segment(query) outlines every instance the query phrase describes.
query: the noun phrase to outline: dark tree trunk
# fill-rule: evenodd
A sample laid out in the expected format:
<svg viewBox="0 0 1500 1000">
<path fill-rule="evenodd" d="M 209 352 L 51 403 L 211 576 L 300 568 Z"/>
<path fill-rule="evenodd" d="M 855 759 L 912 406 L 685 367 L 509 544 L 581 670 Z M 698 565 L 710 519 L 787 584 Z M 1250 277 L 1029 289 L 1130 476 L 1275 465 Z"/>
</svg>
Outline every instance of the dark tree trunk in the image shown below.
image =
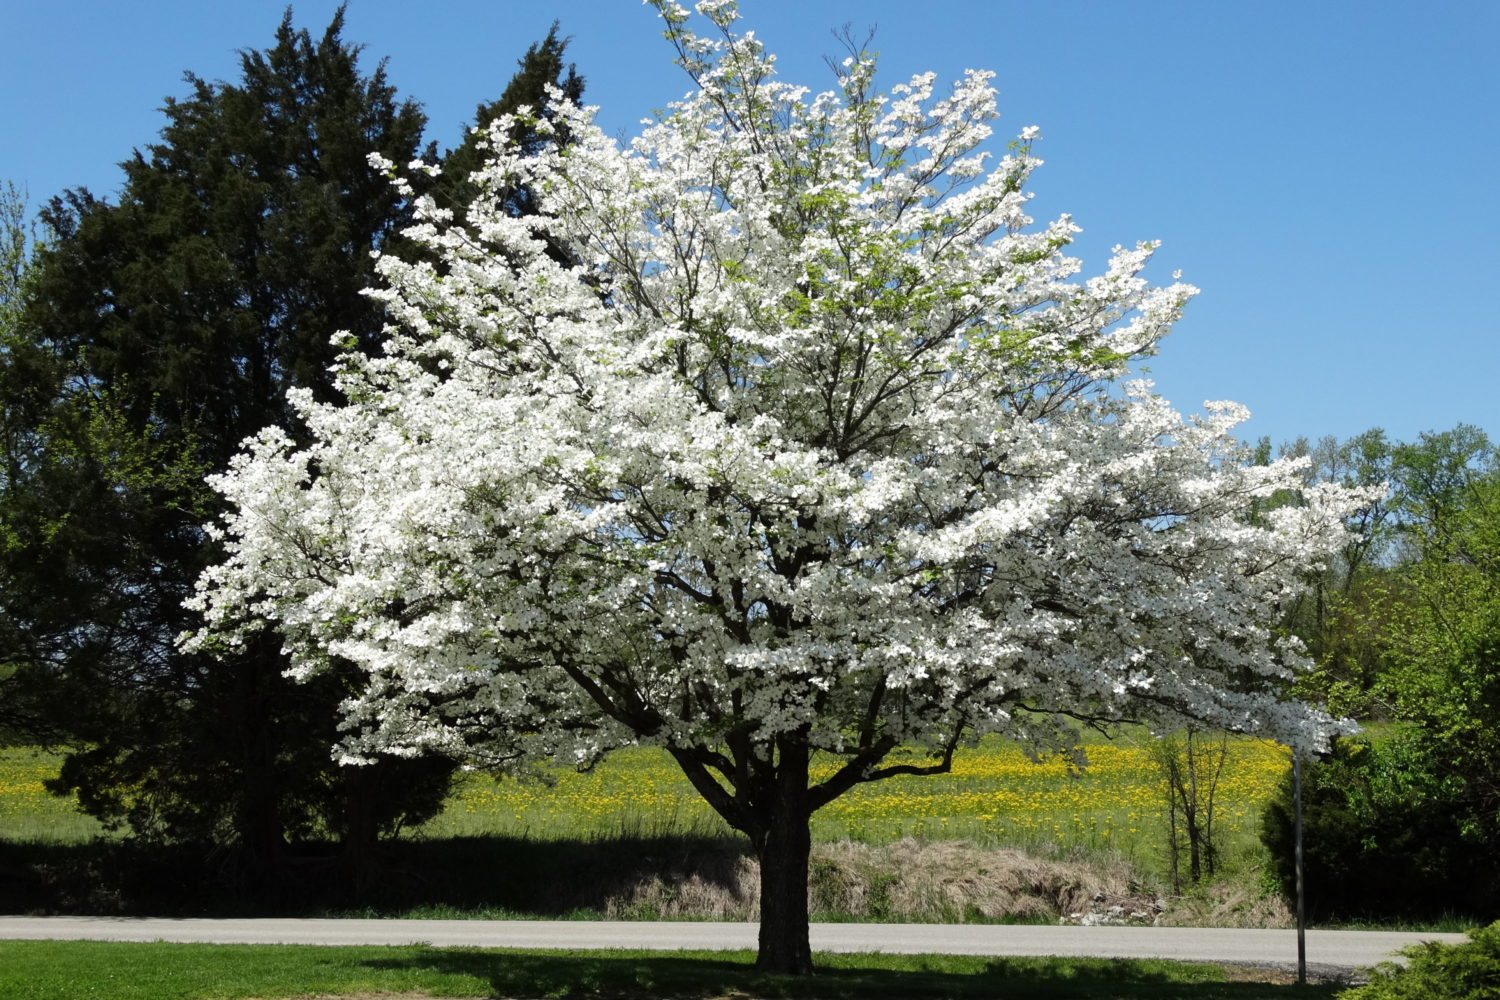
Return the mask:
<svg viewBox="0 0 1500 1000">
<path fill-rule="evenodd" d="M 374 766 L 345 766 L 340 776 L 345 785 L 344 826 L 342 833 L 342 846 L 349 874 L 350 886 L 355 902 L 360 905 L 369 904 L 375 884 L 375 866 L 379 835 L 374 813 L 374 784 L 381 779 Z"/>
<path fill-rule="evenodd" d="M 784 974 L 805 975 L 813 972 L 809 936 L 808 885 L 810 845 L 810 813 L 807 790 L 809 754 L 805 741 L 795 733 L 778 741 L 779 751 L 766 825 L 762 834 L 754 839 L 760 864 L 761 896 L 757 970 Z"/>
<path fill-rule="evenodd" d="M 225 763 L 239 770 L 239 800 L 235 818 L 236 833 L 260 879 L 273 876 L 266 884 L 280 876 L 283 867 L 287 833 L 283 809 L 281 783 L 277 772 L 278 736 L 270 695 L 267 690 L 271 667 L 262 659 L 246 658 L 227 669 L 235 669 L 236 712 L 235 724 L 239 731 L 236 758 Z"/>
</svg>

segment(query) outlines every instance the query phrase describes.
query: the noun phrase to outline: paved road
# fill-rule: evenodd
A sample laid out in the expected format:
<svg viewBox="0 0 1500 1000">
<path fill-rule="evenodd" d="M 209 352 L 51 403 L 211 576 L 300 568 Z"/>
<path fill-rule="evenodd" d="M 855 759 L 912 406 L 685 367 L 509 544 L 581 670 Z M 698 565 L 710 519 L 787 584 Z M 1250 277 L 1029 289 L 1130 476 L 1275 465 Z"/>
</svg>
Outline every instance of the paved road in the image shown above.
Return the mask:
<svg viewBox="0 0 1500 1000">
<path fill-rule="evenodd" d="M 312 919 L 192 919 L 0 916 L 0 938 L 305 944 L 324 945 L 429 943 L 436 946 L 691 949 L 719 950 L 755 947 L 755 923 Z M 855 924 L 813 924 L 811 937 L 814 950 L 848 952 L 875 951 L 915 953 L 926 952 L 1004 956 L 1041 955 L 1176 959 L 1290 967 L 1296 962 L 1294 931 L 1185 928 L 891 924 Z M 1332 971 L 1368 967 L 1392 956 L 1393 951 L 1420 940 L 1461 941 L 1462 934 L 1308 930 L 1307 957 L 1310 967 Z"/>
</svg>

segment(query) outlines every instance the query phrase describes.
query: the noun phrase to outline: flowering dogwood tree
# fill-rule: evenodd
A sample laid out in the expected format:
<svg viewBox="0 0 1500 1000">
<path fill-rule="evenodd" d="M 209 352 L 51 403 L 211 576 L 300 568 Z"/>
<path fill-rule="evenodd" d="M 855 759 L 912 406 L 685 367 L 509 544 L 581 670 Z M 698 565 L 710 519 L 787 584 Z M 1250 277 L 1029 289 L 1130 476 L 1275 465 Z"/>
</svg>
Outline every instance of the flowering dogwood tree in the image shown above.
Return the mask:
<svg viewBox="0 0 1500 1000">
<path fill-rule="evenodd" d="M 1080 724 L 1142 719 L 1170 727 L 1190 720 L 1316 746 L 1338 724 L 1280 693 L 1305 658 L 1269 625 L 1305 570 L 1345 541 L 1340 518 L 1361 499 L 1331 485 L 1257 516 L 1257 500 L 1301 483 L 1293 464 L 1246 465 L 1228 432 L 1244 411 L 1227 403 L 1186 421 L 1127 373 L 1133 360 L 1152 354 L 1194 289 L 1140 278 L 1154 248 L 1117 249 L 1103 275 L 1076 281 L 1068 218 L 1037 228 L 1026 212 L 1034 128 L 994 162 L 981 150 L 996 114 L 989 73 L 971 72 L 942 96 L 928 74 L 877 97 L 868 60 L 848 59 L 834 91 L 815 95 L 775 79 L 772 60 L 723 0 L 698 5 L 717 31 L 696 35 L 686 10 L 655 0 L 697 89 L 621 149 L 592 125 L 588 110 L 559 105 L 533 124 L 567 130 L 571 141 L 533 154 L 497 145 L 475 183 L 494 192 L 526 184 L 543 214 L 511 219 L 482 195 L 461 219 L 429 208 L 414 236 L 432 250 L 425 263 L 381 262 L 392 326 L 384 355 L 349 354 L 339 375 L 347 406 L 295 398 L 310 439 L 267 429 L 218 484 L 238 510 L 221 529 L 229 558 L 203 578 L 199 602 L 211 623 L 195 643 L 234 643 L 238 623 L 271 619 L 303 674 L 339 657 L 367 671 L 368 688 L 348 705 L 346 753 L 432 748 L 492 762 L 539 756 L 587 762 L 625 742 L 661 745 L 722 818 L 749 837 L 762 864 L 760 966 L 793 973 L 809 970 L 807 883 L 810 814 L 861 782 L 947 771 L 961 745 L 995 732 L 1041 752 L 1072 750 Z"/>
</svg>

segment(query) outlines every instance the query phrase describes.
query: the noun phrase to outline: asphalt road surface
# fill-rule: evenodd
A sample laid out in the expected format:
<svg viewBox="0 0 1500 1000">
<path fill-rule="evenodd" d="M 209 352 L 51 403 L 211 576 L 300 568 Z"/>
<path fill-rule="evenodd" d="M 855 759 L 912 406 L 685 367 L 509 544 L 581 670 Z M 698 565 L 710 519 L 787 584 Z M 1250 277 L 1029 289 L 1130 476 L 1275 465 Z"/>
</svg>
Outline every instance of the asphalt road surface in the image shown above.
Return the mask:
<svg viewBox="0 0 1500 1000">
<path fill-rule="evenodd" d="M 194 919 L 0 916 L 0 938 L 335 945 L 424 943 L 439 946 L 599 949 L 609 948 L 717 950 L 755 948 L 756 923 L 662 922 L 307 919 Z M 1002 956 L 1046 955 L 1138 958 L 1149 957 L 1291 968 L 1297 960 L 1295 931 L 1208 928 L 955 925 L 850 923 L 812 925 L 811 942 L 815 951 L 968 954 Z M 1392 957 L 1395 950 L 1421 940 L 1463 941 L 1463 934 L 1312 930 L 1306 934 L 1307 962 L 1314 971 L 1335 972 L 1367 967 Z"/>
</svg>

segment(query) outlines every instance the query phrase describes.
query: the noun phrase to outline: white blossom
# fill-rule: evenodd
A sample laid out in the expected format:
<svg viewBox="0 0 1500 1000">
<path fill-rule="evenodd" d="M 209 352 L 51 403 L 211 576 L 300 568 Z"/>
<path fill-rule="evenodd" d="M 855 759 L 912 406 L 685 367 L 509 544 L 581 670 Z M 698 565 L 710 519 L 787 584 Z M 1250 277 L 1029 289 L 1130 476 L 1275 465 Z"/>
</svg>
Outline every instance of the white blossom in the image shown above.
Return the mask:
<svg viewBox="0 0 1500 1000">
<path fill-rule="evenodd" d="M 504 145 L 512 119 L 496 120 L 480 189 L 529 185 L 543 214 L 511 219 L 485 194 L 454 218 L 424 202 L 409 237 L 429 250 L 421 263 L 381 260 L 391 327 L 383 355 L 347 355 L 337 375 L 344 405 L 294 396 L 309 444 L 267 429 L 215 484 L 234 505 L 220 531 L 228 558 L 203 576 L 197 603 L 208 619 L 195 644 L 227 643 L 264 620 L 279 630 L 299 675 L 347 659 L 370 679 L 348 704 L 346 755 L 433 748 L 500 760 L 517 749 L 585 761 L 627 740 L 760 754 L 791 732 L 875 776 L 889 747 L 912 744 L 948 754 L 957 741 L 999 732 L 1035 748 L 1072 747 L 1076 720 L 1198 721 L 1318 748 L 1341 724 L 1283 694 L 1307 657 L 1273 625 L 1309 569 L 1345 544 L 1341 519 L 1365 498 L 1334 486 L 1303 489 L 1296 464 L 1244 465 L 1231 434 L 1244 409 L 1222 404 L 1185 420 L 1144 383 L 1123 384 L 1135 361 L 1154 352 L 1196 289 L 1179 281 L 1157 288 L 1143 278 L 1156 244 L 1117 248 L 1102 274 L 1078 281 L 1068 217 L 1037 227 L 1025 212 L 1036 126 L 997 162 L 984 158 L 996 110 L 988 73 L 970 72 L 943 96 L 929 73 L 895 88 L 890 99 L 865 94 L 871 67 L 846 62 L 842 91 L 814 94 L 781 82 L 755 38 L 733 34 L 734 4 L 699 5 L 725 32 L 702 39 L 680 27 L 688 12 L 660 4 L 698 87 L 623 147 L 602 134 L 587 110 L 557 103 L 550 120 L 572 143 L 534 155 Z M 1268 497 L 1298 489 L 1302 502 L 1266 510 Z"/>
</svg>

